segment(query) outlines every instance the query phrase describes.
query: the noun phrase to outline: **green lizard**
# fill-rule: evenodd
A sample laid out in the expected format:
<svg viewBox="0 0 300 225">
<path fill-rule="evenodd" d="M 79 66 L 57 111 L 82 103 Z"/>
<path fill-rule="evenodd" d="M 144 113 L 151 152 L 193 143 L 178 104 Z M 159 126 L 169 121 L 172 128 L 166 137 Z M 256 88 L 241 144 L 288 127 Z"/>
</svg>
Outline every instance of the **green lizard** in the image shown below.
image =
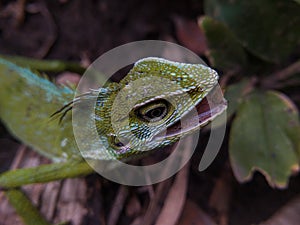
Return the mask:
<svg viewBox="0 0 300 225">
<path fill-rule="evenodd" d="M 85 154 L 85 158 L 93 158 L 101 160 L 110 160 L 114 159 L 125 160 L 135 155 L 145 154 L 140 149 L 144 146 L 148 148 L 166 146 L 178 141 L 180 137 L 184 136 L 205 125 L 226 109 L 226 101 L 222 98 L 215 107 L 210 109 L 203 99 L 209 94 L 217 83 L 218 77 L 217 73 L 210 68 L 199 64 L 190 64 L 174 62 L 159 58 L 150 57 L 137 61 L 127 75 L 118 83 L 112 82 L 96 91 L 85 93 L 74 99 L 75 90 L 68 87 L 55 85 L 47 79 L 37 75 L 29 70 L 18 66 L 10 62 L 0 58 L 0 116 L 1 120 L 12 134 L 24 143 L 54 162 L 53 164 L 45 165 L 34 168 L 20 169 L 0 174 L 0 187 L 4 189 L 10 201 L 26 224 L 48 224 L 35 210 L 26 211 L 21 203 L 29 204 L 28 200 L 17 188 L 26 184 L 44 182 L 90 174 L 94 171 L 85 162 L 76 144 L 72 128 L 72 114 L 68 112 L 73 106 L 91 100 L 96 100 L 94 120 L 103 146 L 93 149 Z M 140 84 L 145 85 L 145 90 L 149 89 L 149 78 L 161 78 L 168 79 L 173 85 L 169 87 L 165 84 L 164 93 L 160 91 L 158 95 L 143 98 L 141 95 L 138 102 L 132 102 L 136 92 L 132 85 L 135 81 L 142 80 Z M 185 130 L 180 129 L 179 120 L 190 112 L 196 106 L 199 113 L 199 123 L 195 126 Z M 125 109 L 129 104 L 133 106 L 126 114 L 129 118 L 129 124 L 124 122 L 124 113 L 119 109 L 111 116 L 110 112 L 114 110 L 114 104 L 117 100 L 121 109 Z M 49 117 L 53 114 L 61 118 L 61 122 Z M 165 137 L 160 134 L 166 127 L 169 131 Z M 125 97 L 117 97 L 125 89 Z M 184 94 L 190 97 L 189 102 L 183 98 Z M 118 122 L 117 128 L 113 126 L 112 121 Z M 155 143 L 159 139 L 159 144 Z"/>
</svg>

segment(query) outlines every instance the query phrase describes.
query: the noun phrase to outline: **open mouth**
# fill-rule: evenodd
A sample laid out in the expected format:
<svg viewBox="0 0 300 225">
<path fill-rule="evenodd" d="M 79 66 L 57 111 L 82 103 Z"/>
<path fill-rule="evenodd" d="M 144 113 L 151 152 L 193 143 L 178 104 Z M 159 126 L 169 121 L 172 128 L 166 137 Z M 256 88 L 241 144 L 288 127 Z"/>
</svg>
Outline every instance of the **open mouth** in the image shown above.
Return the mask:
<svg viewBox="0 0 300 225">
<path fill-rule="evenodd" d="M 193 113 L 189 113 L 182 118 L 181 120 L 169 127 L 168 126 L 167 132 L 164 138 L 180 137 L 204 126 L 226 110 L 227 106 L 227 102 L 224 98 L 220 89 L 214 88 L 207 96 L 198 103 L 195 107 L 197 111 L 198 118 L 196 119 Z M 185 125 L 183 129 L 181 121 L 185 120 Z"/>
</svg>

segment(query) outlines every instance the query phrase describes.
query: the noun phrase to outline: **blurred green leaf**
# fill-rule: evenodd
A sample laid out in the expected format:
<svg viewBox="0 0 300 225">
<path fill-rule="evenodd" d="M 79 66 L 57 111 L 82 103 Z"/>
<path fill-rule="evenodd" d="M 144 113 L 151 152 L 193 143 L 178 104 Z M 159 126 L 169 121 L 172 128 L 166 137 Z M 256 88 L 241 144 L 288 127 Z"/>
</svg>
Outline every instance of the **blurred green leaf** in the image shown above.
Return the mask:
<svg viewBox="0 0 300 225">
<path fill-rule="evenodd" d="M 32 70 L 34 70 L 46 72 L 59 72 L 68 71 L 77 73 L 82 74 L 87 70 L 78 63 L 59 60 L 53 60 L 37 59 L 19 56 L 15 56 L 7 55 L 0 54 L 0 58 L 2 58 L 12 62 L 16 64 L 21 67 L 29 68 Z"/>
<path fill-rule="evenodd" d="M 255 91 L 250 94 L 238 108 L 237 116 L 233 123 L 230 135 L 230 145 L 229 147 L 231 164 L 236 178 L 241 182 L 251 179 L 254 170 L 258 170 L 264 174 L 271 187 L 286 187 L 288 182 L 289 177 L 293 171 L 298 171 L 299 167 L 300 127 L 298 111 L 291 101 L 285 96 L 278 92 L 269 91 L 265 92 Z"/>
<path fill-rule="evenodd" d="M 238 108 L 239 105 L 242 101 L 243 96 L 250 81 L 247 79 L 246 79 L 239 82 L 228 86 L 225 91 L 224 96 L 226 100 L 227 98 L 228 104 L 227 113 L 227 117 L 229 118 L 235 113 Z"/>
<path fill-rule="evenodd" d="M 300 4 L 300 0 L 293 0 L 296 2 Z"/>
<path fill-rule="evenodd" d="M 246 64 L 247 59 L 246 54 L 242 46 L 238 41 L 232 32 L 222 23 L 217 21 L 210 17 L 206 16 L 199 19 L 199 25 L 203 31 L 206 37 L 208 44 L 209 48 L 208 57 L 212 66 L 220 70 L 226 71 L 227 70 L 235 70 L 241 67 Z"/>
<path fill-rule="evenodd" d="M 232 30 L 243 45 L 254 54 L 264 60 L 274 62 L 280 62 L 287 59 L 290 54 L 295 51 L 296 47 L 300 44 L 300 6 L 295 1 L 289 0 L 281 1 L 283 0 L 254 0 L 250 1 L 238 0 L 205 0 L 205 12 L 206 14 L 223 22 Z"/>
</svg>

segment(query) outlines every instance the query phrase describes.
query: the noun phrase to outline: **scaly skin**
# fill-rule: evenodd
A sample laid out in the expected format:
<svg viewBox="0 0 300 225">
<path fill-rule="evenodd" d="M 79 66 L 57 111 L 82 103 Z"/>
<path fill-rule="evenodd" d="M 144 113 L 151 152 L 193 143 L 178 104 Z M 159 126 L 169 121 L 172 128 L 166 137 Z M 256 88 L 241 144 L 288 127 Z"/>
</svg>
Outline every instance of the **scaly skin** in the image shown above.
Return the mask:
<svg viewBox="0 0 300 225">
<path fill-rule="evenodd" d="M 75 143 L 70 141 L 64 147 L 60 144 L 64 138 L 73 139 L 72 131 L 71 116 L 66 117 L 65 122 L 60 124 L 55 120 L 50 120 L 50 115 L 65 104 L 73 100 L 74 91 L 66 87 L 58 87 L 46 79 L 38 76 L 27 69 L 22 68 L 0 58 L 0 118 L 13 135 L 27 145 L 31 147 L 40 153 L 54 161 L 62 161 L 79 153 L 75 148 Z"/>
<path fill-rule="evenodd" d="M 212 89 L 217 83 L 218 77 L 217 73 L 209 67 L 197 64 L 188 64 L 169 61 L 164 59 L 151 57 L 139 60 L 125 77 L 118 83 L 108 83 L 105 87 L 77 98 L 73 101 L 75 90 L 65 87 L 58 87 L 45 78 L 39 76 L 6 60 L 0 58 L 0 116 L 1 120 L 13 135 L 26 145 L 30 146 L 41 154 L 58 163 L 40 166 L 35 168 L 21 169 L 0 174 L 0 187 L 8 189 L 16 188 L 29 183 L 45 182 L 92 173 L 94 171 L 84 162 L 75 142 L 72 126 L 72 114 L 67 112 L 70 108 L 62 107 L 71 102 L 73 107 L 90 100 L 96 100 L 95 115 L 94 119 L 99 137 L 104 146 L 98 146 L 89 143 L 90 149 L 82 153 L 86 158 L 103 160 L 120 159 L 125 160 L 133 155 L 143 154 L 139 149 L 144 148 L 150 149 L 169 145 L 179 140 L 179 138 L 192 132 L 205 124 L 226 109 L 225 101 L 218 111 L 212 114 L 199 124 L 183 131 L 173 131 L 166 136 L 162 135 L 163 129 L 170 128 L 179 122 L 181 118 L 189 113 Z M 12 205 L 18 209 L 16 197 L 26 203 L 24 196 L 16 189 L 15 191 L 6 191 Z M 36 224 L 46 224 L 37 213 L 18 210 L 25 222 L 31 220 L 28 216 L 35 217 Z M 56 118 L 51 118 L 51 114 L 62 109 L 55 117 L 63 116 L 60 124 Z M 84 139 L 90 134 L 83 132 L 79 138 Z"/>
<path fill-rule="evenodd" d="M 185 132 L 175 133 L 171 135 L 159 137 L 159 134 L 176 123 L 202 100 L 211 90 L 216 85 L 218 80 L 218 76 L 216 72 L 210 68 L 200 64 L 190 64 L 174 62 L 161 58 L 149 57 L 136 62 L 125 78 L 118 83 L 111 83 L 106 87 L 102 88 L 99 94 L 95 110 L 97 130 L 105 147 L 91 150 L 83 153 L 86 158 L 99 159 L 123 159 L 134 154 L 141 154 L 139 150 L 152 149 L 155 147 L 161 147 L 172 144 L 195 128 L 191 128 Z M 165 110 L 165 116 L 153 118 L 154 121 L 149 121 L 150 118 L 142 118 L 148 113 L 154 112 L 155 109 Z M 110 153 L 103 156 L 103 152 Z M 198 127 L 204 124 L 199 122 Z M 111 116 L 108 112 L 113 112 Z M 121 143 L 125 140 L 125 144 Z"/>
</svg>

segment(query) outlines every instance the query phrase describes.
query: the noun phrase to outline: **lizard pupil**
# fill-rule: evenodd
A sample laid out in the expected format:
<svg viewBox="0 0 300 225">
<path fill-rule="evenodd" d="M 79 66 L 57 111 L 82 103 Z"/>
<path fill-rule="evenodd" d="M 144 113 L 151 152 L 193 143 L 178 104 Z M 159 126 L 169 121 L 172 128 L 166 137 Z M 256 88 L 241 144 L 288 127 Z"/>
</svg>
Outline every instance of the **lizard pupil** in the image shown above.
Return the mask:
<svg viewBox="0 0 300 225">
<path fill-rule="evenodd" d="M 168 113 L 168 102 L 164 100 L 161 100 L 157 101 L 151 102 L 143 106 L 137 110 L 137 114 L 139 118 L 145 121 L 150 122 L 156 122 L 164 118 Z"/>
<path fill-rule="evenodd" d="M 146 116 L 152 119 L 159 117 L 160 117 L 164 114 L 165 108 L 163 107 L 157 107 L 157 108 L 150 110 L 146 113 Z"/>
</svg>

